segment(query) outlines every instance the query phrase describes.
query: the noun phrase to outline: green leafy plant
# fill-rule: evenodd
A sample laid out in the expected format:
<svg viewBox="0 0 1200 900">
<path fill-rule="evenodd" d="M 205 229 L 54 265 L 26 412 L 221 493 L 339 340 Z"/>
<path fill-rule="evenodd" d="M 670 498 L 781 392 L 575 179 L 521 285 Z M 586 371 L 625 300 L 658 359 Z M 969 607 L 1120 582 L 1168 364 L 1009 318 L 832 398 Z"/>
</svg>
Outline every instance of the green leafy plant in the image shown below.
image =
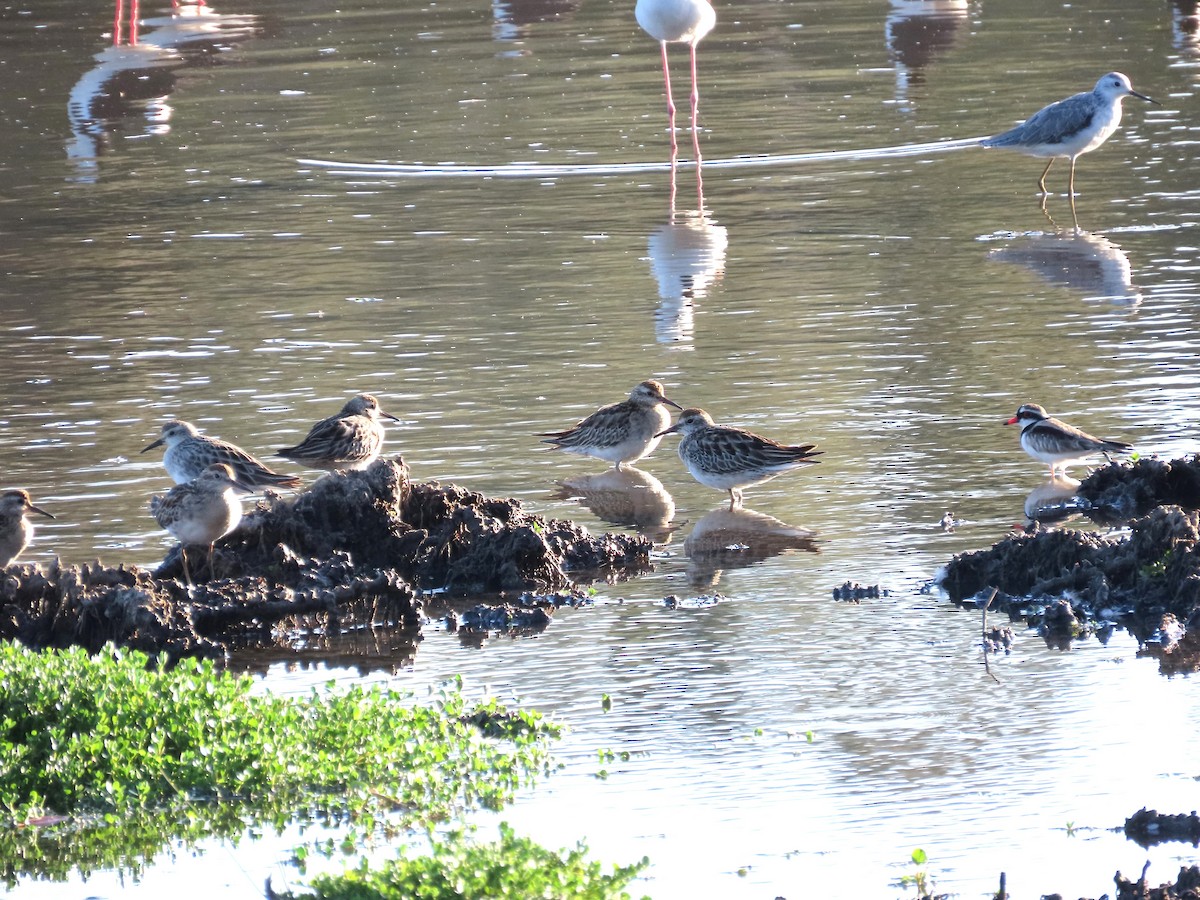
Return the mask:
<svg viewBox="0 0 1200 900">
<path fill-rule="evenodd" d="M 85 874 L 95 867 L 116 866 L 134 871 L 170 840 L 241 835 L 249 828 L 303 821 L 354 829 L 347 841 L 370 835 L 388 837 L 431 830 L 473 808 L 501 809 L 515 791 L 549 770 L 549 746 L 560 730 L 535 712 L 506 710 L 493 700 L 469 703 L 455 686 L 446 687 L 428 706 L 415 706 L 410 695 L 374 688 L 326 689 L 301 698 L 254 694 L 252 679 L 219 673 L 209 661 L 184 660 L 173 669 L 140 653 L 106 649 L 92 657 L 81 650 L 35 652 L 10 644 L 0 645 L 0 877 L 11 886 L 20 873 L 63 878 L 75 867 Z"/>
<path fill-rule="evenodd" d="M 900 878 L 900 885 L 905 888 L 914 887 L 918 898 L 929 897 L 932 890 L 932 879 L 924 868 L 928 860 L 926 852 L 922 848 L 917 848 L 912 851 L 910 859 L 916 869 L 912 874 L 906 874 Z"/>
<path fill-rule="evenodd" d="M 508 824 L 501 824 L 499 840 L 481 844 L 464 830 L 455 830 L 433 841 L 430 854 L 410 857 L 405 853 L 374 867 L 361 860 L 357 868 L 338 875 L 323 875 L 313 878 L 311 893 L 276 895 L 297 900 L 472 900 L 511 898 L 517 900 L 539 897 L 581 900 L 625 900 L 631 896 L 622 890 L 650 864 L 646 858 L 627 866 L 615 866 L 607 875 L 599 862 L 586 860 L 586 847 L 580 843 L 575 849 L 553 851 L 516 835 Z"/>
</svg>

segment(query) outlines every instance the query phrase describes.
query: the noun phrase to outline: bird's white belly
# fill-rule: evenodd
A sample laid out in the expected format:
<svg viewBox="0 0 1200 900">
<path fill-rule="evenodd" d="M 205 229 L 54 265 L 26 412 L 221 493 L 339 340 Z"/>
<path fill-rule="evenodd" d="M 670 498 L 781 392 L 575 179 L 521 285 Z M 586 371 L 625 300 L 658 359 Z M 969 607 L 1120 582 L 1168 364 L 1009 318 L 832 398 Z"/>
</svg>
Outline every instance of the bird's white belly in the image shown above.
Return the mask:
<svg viewBox="0 0 1200 900">
<path fill-rule="evenodd" d="M 639 0 L 635 8 L 635 16 L 640 26 L 656 40 L 672 42 L 693 42 L 703 37 L 715 25 L 715 12 L 706 0 Z"/>
</svg>

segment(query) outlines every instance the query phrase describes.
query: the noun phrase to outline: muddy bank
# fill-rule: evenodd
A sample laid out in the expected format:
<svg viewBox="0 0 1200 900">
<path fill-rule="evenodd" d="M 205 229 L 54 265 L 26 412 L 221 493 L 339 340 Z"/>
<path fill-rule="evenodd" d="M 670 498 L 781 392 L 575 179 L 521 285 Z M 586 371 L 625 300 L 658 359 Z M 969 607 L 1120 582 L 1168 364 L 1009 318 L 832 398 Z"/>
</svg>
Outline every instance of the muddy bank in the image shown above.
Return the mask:
<svg viewBox="0 0 1200 900">
<path fill-rule="evenodd" d="M 505 591 L 547 595 L 600 579 L 617 579 L 650 570 L 650 540 L 615 534 L 593 535 L 573 523 L 527 514 L 516 500 L 489 498 L 453 485 L 410 484 L 402 461 L 379 461 L 364 471 L 327 475 L 298 496 L 269 495 L 245 515 L 238 529 L 217 543 L 211 567 L 189 552 L 195 587 L 185 585 L 178 546 L 153 573 L 131 566 L 9 566 L 0 580 L 0 637 L 37 647 L 81 645 L 94 651 L 107 642 L 171 656 L 217 656 L 233 648 L 285 646 L 315 628 L 327 634 L 350 627 L 390 626 L 418 633 L 424 612 L 419 592 L 437 590 L 451 596 L 497 595 Z"/>
<path fill-rule="evenodd" d="M 1164 672 L 1200 670 L 1200 512 L 1200 467 L 1195 459 L 1169 461 L 1141 460 L 1131 465 L 1109 465 L 1098 470 L 1080 485 L 1079 494 L 1094 511 L 1103 510 L 1107 518 L 1130 510 L 1142 513 L 1128 522 L 1129 531 L 1109 534 L 1065 528 L 1047 528 L 1036 522 L 1024 532 L 1010 535 L 989 549 L 961 554 L 950 560 L 939 581 L 954 602 L 982 607 L 992 597 L 989 609 L 1030 622 L 1053 644 L 1064 645 L 1081 636 L 1095 634 L 1103 640 L 1114 626 L 1124 626 L 1143 644 L 1144 652 L 1157 657 Z"/>
<path fill-rule="evenodd" d="M 1144 458 L 1132 463 L 1107 465 L 1092 472 L 1079 486 L 1076 493 L 1089 508 L 1089 515 L 1106 522 L 1121 523 L 1146 515 L 1155 507 L 1172 505 L 1191 510 L 1200 509 L 1200 456 L 1170 460 Z"/>
</svg>

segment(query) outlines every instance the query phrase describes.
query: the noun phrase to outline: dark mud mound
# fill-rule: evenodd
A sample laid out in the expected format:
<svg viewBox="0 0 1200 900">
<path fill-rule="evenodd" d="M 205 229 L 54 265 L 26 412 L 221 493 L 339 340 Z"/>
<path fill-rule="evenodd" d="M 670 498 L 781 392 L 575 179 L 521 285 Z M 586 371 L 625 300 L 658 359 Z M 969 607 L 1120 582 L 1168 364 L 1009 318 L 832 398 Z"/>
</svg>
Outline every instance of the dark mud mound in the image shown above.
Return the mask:
<svg viewBox="0 0 1200 900">
<path fill-rule="evenodd" d="M 1090 505 L 1090 514 L 1112 522 L 1123 522 L 1147 515 L 1154 507 L 1174 505 L 1187 509 L 1200 509 L 1200 456 L 1172 460 L 1140 459 L 1132 464 L 1114 464 L 1098 468 L 1082 482 L 1077 490 L 1077 496 Z"/>
<path fill-rule="evenodd" d="M 1041 625 L 1048 635 L 1072 637 L 1099 623 L 1118 622 L 1131 630 L 1148 652 L 1160 657 L 1164 671 L 1192 671 L 1200 667 L 1200 587 L 1200 514 L 1175 507 L 1160 507 L 1130 523 L 1130 535 L 1117 537 L 1076 530 L 1042 530 L 1039 526 L 1027 533 L 1011 535 L 989 549 L 954 556 L 940 582 L 953 601 L 983 604 L 994 591 L 998 592 L 990 607 Z"/>
<path fill-rule="evenodd" d="M 92 565 L 63 567 L 57 563 L 43 570 L 31 565 L 8 568 L 0 585 L 0 639 L 17 640 L 33 648 L 81 646 L 94 653 L 109 643 L 175 659 L 187 656 L 222 657 L 228 650 L 285 643 L 288 631 L 318 627 L 328 633 L 349 624 L 392 624 L 415 631 L 420 623 L 420 605 L 413 591 L 394 573 L 376 571 L 365 574 L 354 572 L 345 553 L 327 560 L 295 567 L 289 583 L 257 575 L 215 579 L 189 588 L 181 581 L 157 577 L 137 568 Z M 219 571 L 225 555 L 219 553 L 216 564 Z"/>
<path fill-rule="evenodd" d="M 219 655 L 230 649 L 289 645 L 296 633 L 318 629 L 328 634 L 352 626 L 390 626 L 418 632 L 423 609 L 413 587 L 459 595 L 495 594 L 506 591 L 562 592 L 578 581 L 623 577 L 651 569 L 649 539 L 609 534 L 594 536 L 575 524 L 526 514 L 517 500 L 493 499 L 452 485 L 408 484 L 404 463 L 380 460 L 364 471 L 327 475 L 294 499 L 269 495 L 215 548 L 211 562 L 195 548 L 188 555 L 195 586 L 184 585 L 180 548 L 176 546 L 153 574 L 128 566 L 12 566 L 0 579 L 0 638 L 17 640 L 34 647 L 81 645 L 94 651 L 109 642 L 175 658 L 186 655 Z"/>
<path fill-rule="evenodd" d="M 248 571 L 271 570 L 277 545 L 284 545 L 299 558 L 324 558 L 337 551 L 349 552 L 357 568 L 392 569 L 420 590 L 443 590 L 458 596 L 515 591 L 553 592 L 569 588 L 574 582 L 623 577 L 649 570 L 650 542 L 643 538 L 609 534 L 594 536 L 576 524 L 524 513 L 519 500 L 489 498 L 453 485 L 408 483 L 403 463 L 380 460 L 364 471 L 328 474 L 296 498 L 272 497 L 246 518 L 241 527 L 224 541 Z"/>
<path fill-rule="evenodd" d="M 1126 880 L 1119 871 L 1115 877 L 1116 889 L 1116 900 L 1200 900 L 1200 867 L 1194 866 L 1181 868 L 1175 882 L 1162 884 L 1157 887 L 1150 887 L 1147 880 L 1148 862 L 1137 882 Z"/>
<path fill-rule="evenodd" d="M 1143 808 L 1125 821 L 1124 830 L 1127 837 L 1145 848 L 1167 841 L 1178 841 L 1190 843 L 1194 846 L 1200 846 L 1200 818 L 1194 810 L 1189 814 L 1161 814 L 1154 810 Z"/>
</svg>

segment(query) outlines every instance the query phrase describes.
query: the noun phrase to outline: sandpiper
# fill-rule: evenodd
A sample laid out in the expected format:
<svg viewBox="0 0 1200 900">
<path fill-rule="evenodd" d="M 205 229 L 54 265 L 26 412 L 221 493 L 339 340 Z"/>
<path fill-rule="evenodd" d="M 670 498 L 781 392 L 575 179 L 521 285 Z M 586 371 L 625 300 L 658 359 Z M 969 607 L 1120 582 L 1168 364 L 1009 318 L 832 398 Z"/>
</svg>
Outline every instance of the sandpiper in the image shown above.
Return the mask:
<svg viewBox="0 0 1200 900">
<path fill-rule="evenodd" d="M 665 396 L 662 384 L 654 380 L 647 380 L 636 386 L 631 392 L 627 400 L 604 406 L 568 430 L 541 434 L 545 441 L 567 452 L 590 456 L 614 463 L 616 469 L 648 456 L 660 442 L 662 430 L 670 424 L 670 417 L 665 405 L 680 409 L 679 405 Z"/>
<path fill-rule="evenodd" d="M 151 498 L 150 509 L 158 524 L 179 541 L 185 580 L 191 584 L 186 551 L 188 546 L 206 545 L 211 568 L 213 545 L 217 539 L 231 532 L 242 519 L 242 507 L 237 492 L 248 492 L 252 490 L 237 480 L 233 468 L 223 463 L 212 463 L 192 481 L 175 485 L 167 494 Z"/>
<path fill-rule="evenodd" d="M 728 492 L 730 496 L 730 510 L 742 506 L 742 488 L 762 483 L 785 471 L 817 462 L 813 457 L 820 454 L 813 444 L 790 446 L 739 428 L 715 425 L 712 418 L 702 409 L 692 408 L 682 411 L 675 425 L 661 432 L 658 437 L 675 432 L 684 435 L 678 450 L 681 459 L 693 477 L 703 485 Z"/>
<path fill-rule="evenodd" d="M 296 446 L 278 450 L 279 455 L 309 467 L 328 471 L 351 470 L 363 470 L 379 457 L 385 435 L 381 419 L 399 422 L 396 417 L 383 411 L 375 397 L 369 394 L 360 394 L 348 401 L 339 413 L 315 424 L 304 439 Z"/>
<path fill-rule="evenodd" d="M 1127 454 L 1133 450 L 1132 445 L 1124 442 L 1100 439 L 1048 415 L 1042 406 L 1035 404 L 1025 404 L 1020 407 L 1014 416 L 1006 421 L 1006 425 L 1018 424 L 1021 428 L 1020 444 L 1028 455 L 1049 465 L 1052 479 L 1058 471 L 1064 474 L 1068 464 L 1079 462 L 1098 453 L 1102 453 L 1107 457 L 1109 453 Z"/>
<path fill-rule="evenodd" d="M 228 465 L 234 472 L 239 484 L 249 488 L 282 487 L 297 487 L 302 483 L 298 477 L 275 472 L 255 457 L 233 444 L 201 434 L 192 424 L 181 420 L 170 420 L 163 424 L 160 438 L 145 447 L 143 453 L 165 444 L 167 448 L 162 459 L 170 477 L 178 484 L 184 484 L 195 479 L 212 465 L 218 463 Z"/>
<path fill-rule="evenodd" d="M 1070 159 L 1069 195 L 1074 196 L 1074 178 L 1076 161 L 1079 156 L 1098 148 L 1115 132 L 1121 123 L 1124 96 L 1134 96 L 1157 105 L 1150 97 L 1134 90 L 1128 77 L 1120 72 L 1111 72 L 1100 78 L 1093 90 L 1079 93 L 1046 106 L 1012 129 L 981 140 L 985 148 L 1010 148 L 1034 157 L 1050 158 L 1039 180 L 1039 190 L 1046 195 L 1045 178 L 1056 157 Z"/>
<path fill-rule="evenodd" d="M 27 517 L 27 513 L 32 511 L 52 519 L 53 515 L 33 504 L 27 491 L 20 489 L 14 489 L 0 493 L 0 568 L 5 567 L 19 556 L 28 544 L 33 534 L 33 527 Z"/>
<path fill-rule="evenodd" d="M 634 16 L 644 31 L 660 43 L 662 65 L 668 109 L 672 159 L 677 155 L 677 144 L 675 120 L 676 110 L 672 95 L 667 48 L 669 42 L 688 43 L 690 55 L 691 89 L 690 101 L 693 144 L 696 155 L 699 160 L 698 113 L 698 90 L 696 56 L 697 45 L 716 24 L 716 12 L 708 0 L 637 0 Z"/>
</svg>

